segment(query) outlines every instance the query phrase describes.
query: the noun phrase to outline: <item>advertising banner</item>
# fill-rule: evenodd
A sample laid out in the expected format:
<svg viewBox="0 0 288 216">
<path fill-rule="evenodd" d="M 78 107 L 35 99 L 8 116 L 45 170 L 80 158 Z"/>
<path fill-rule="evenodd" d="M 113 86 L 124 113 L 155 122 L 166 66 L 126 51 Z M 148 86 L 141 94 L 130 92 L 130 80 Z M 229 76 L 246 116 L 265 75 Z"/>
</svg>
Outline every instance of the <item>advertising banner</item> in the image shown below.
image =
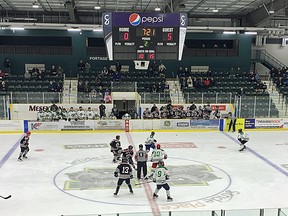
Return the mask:
<svg viewBox="0 0 288 216">
<path fill-rule="evenodd" d="M 59 123 L 57 122 L 41 122 L 29 121 L 28 124 L 28 129 L 32 131 L 34 130 L 41 131 L 53 130 L 56 131 L 54 130 L 59 130 Z"/>
<path fill-rule="evenodd" d="M 0 131 L 23 131 L 24 125 L 23 126 L 23 121 L 19 120 L 1 120 L 0 123 Z"/>
<path fill-rule="evenodd" d="M 173 121 L 174 126 L 173 124 L 173 127 L 175 129 L 190 129 L 190 120 L 188 119 L 181 119 L 177 120 L 179 119 Z"/>
<path fill-rule="evenodd" d="M 173 120 L 166 119 L 162 119 L 164 120 L 161 120 L 160 127 L 162 129 L 173 129 Z"/>
<path fill-rule="evenodd" d="M 60 121 L 58 122 L 59 126 L 59 130 L 63 131 L 70 130 L 94 130 L 94 121 L 92 120 L 80 120 L 76 121 Z"/>
<path fill-rule="evenodd" d="M 123 120 L 96 120 L 95 123 L 95 130 L 124 130 L 125 126 L 125 121 Z"/>
<path fill-rule="evenodd" d="M 255 122 L 255 128 L 283 128 L 284 126 L 284 119 L 276 119 L 278 118 L 272 119 L 267 119 L 263 118 L 261 119 L 256 119 Z"/>
<path fill-rule="evenodd" d="M 247 129 L 254 129 L 255 127 L 255 119 L 245 119 L 244 128 Z"/>
<path fill-rule="evenodd" d="M 244 129 L 245 119 L 241 118 L 238 118 L 236 119 L 235 130 L 238 131 L 238 129 Z M 229 127 L 229 125 L 231 121 L 230 119 L 226 119 L 225 122 L 225 131 L 228 131 Z M 230 129 L 233 130 L 233 128 Z"/>
<path fill-rule="evenodd" d="M 213 128 L 218 129 L 219 125 L 219 120 L 217 119 L 214 119 L 210 120 L 190 120 L 190 124 L 191 128 L 197 128 L 201 129 L 206 128 Z"/>
</svg>

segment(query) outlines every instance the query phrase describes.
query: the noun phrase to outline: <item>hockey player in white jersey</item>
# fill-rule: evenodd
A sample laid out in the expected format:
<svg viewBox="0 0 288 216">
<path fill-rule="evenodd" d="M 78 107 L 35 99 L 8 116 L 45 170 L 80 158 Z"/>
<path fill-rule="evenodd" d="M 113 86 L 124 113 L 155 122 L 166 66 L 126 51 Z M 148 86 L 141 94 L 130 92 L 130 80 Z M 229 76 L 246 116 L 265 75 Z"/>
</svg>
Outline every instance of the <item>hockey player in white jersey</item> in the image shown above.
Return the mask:
<svg viewBox="0 0 288 216">
<path fill-rule="evenodd" d="M 157 183 L 156 184 L 156 188 L 153 194 L 153 198 L 157 198 L 159 190 L 163 187 L 166 191 L 167 199 L 168 202 L 173 201 L 173 199 L 170 195 L 170 187 L 167 182 L 170 176 L 168 169 L 164 166 L 164 162 L 159 160 L 158 165 L 153 176 L 153 182 Z"/>
<path fill-rule="evenodd" d="M 153 130 L 145 142 L 145 149 L 148 153 L 150 150 L 150 148 L 155 149 L 155 144 L 157 141 L 154 137 L 155 133 Z"/>
<path fill-rule="evenodd" d="M 159 144 L 157 144 L 155 149 L 152 151 L 151 160 L 152 163 L 151 174 L 147 177 L 150 178 L 152 177 L 159 162 L 160 161 L 164 161 L 162 160 L 167 159 L 167 154 L 162 148 L 161 150 L 161 145 Z"/>
<path fill-rule="evenodd" d="M 42 109 L 40 109 L 37 113 L 37 121 L 44 121 L 45 120 L 44 117 L 44 113 Z"/>
<path fill-rule="evenodd" d="M 85 115 L 86 117 L 85 112 L 85 111 L 82 106 L 80 106 L 78 112 L 77 110 L 77 114 L 78 120 L 85 120 Z"/>
<path fill-rule="evenodd" d="M 77 112 L 73 109 L 75 108 L 71 107 L 70 108 L 68 112 L 68 121 L 75 120 L 77 121 Z"/>
<path fill-rule="evenodd" d="M 247 133 L 242 131 L 242 129 L 240 129 L 238 130 L 238 134 L 237 138 L 240 143 L 240 147 L 239 151 L 244 151 L 242 150 L 246 149 L 245 142 L 246 144 L 249 140 L 249 137 Z"/>
<path fill-rule="evenodd" d="M 89 120 L 94 120 L 95 118 L 95 112 L 90 108 L 92 107 L 88 107 L 88 110 L 86 112 L 86 119 Z"/>
</svg>

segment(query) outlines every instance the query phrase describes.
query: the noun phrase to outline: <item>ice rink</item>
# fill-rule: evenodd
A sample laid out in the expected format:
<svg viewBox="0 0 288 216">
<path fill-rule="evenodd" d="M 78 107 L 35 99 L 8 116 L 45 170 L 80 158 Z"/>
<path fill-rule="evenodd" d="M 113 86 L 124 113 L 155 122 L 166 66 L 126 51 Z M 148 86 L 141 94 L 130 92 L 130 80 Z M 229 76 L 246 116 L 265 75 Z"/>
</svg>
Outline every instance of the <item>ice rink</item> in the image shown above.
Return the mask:
<svg viewBox="0 0 288 216">
<path fill-rule="evenodd" d="M 205 210 L 265 209 L 269 209 L 265 215 L 276 215 L 276 208 L 288 208 L 288 131 L 266 131 L 248 132 L 250 139 L 244 152 L 238 152 L 239 147 L 236 133 L 215 132 L 156 132 L 155 137 L 169 156 L 165 163 L 171 174 L 170 181 L 172 202 L 167 202 L 165 191 L 161 190 L 157 199 L 152 199 L 152 194 L 155 189 L 154 182 L 137 185 L 136 172 L 131 183 L 135 194 L 129 194 L 128 188 L 123 185 L 117 197 L 113 196 L 117 180 L 112 174 L 118 164 L 113 164 L 109 143 L 118 133 L 121 137 L 121 143 L 124 148 L 131 144 L 137 151 L 139 143 L 144 143 L 151 131 L 144 132 L 76 133 L 52 133 L 48 134 L 32 133 L 30 140 L 30 151 L 27 158 L 21 162 L 16 161 L 20 150 L 18 143 L 22 134 L 1 134 L 0 149 L 0 196 L 12 195 L 11 199 L 0 199 L 0 216 L 49 216 L 72 215 L 95 215 L 117 213 L 131 213 L 126 215 L 167 215 L 170 210 L 176 215 L 193 215 L 185 211 L 200 211 L 199 215 L 212 215 Z M 137 212 L 151 212 L 146 214 L 138 214 Z M 233 210 L 229 213 L 225 216 L 233 215 Z M 149 168 L 152 163 L 148 163 Z"/>
</svg>

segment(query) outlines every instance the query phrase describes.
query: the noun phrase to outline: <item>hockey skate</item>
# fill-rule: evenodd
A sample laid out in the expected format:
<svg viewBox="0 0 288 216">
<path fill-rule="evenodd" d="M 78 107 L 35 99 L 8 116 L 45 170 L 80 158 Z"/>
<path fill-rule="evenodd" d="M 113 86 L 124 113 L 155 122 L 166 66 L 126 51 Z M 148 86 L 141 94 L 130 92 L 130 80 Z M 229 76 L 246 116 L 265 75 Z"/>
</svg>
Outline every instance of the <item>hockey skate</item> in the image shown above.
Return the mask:
<svg viewBox="0 0 288 216">
<path fill-rule="evenodd" d="M 27 159 L 28 157 L 25 155 L 23 155 L 23 158 Z"/>
<path fill-rule="evenodd" d="M 117 193 L 114 193 L 114 197 L 118 196 L 117 195 Z"/>
<path fill-rule="evenodd" d="M 133 190 L 128 191 L 132 194 L 134 193 Z"/>
<path fill-rule="evenodd" d="M 173 201 L 173 197 L 172 199 L 169 195 L 167 198 L 167 202 L 169 202 Z"/>
<path fill-rule="evenodd" d="M 246 149 L 246 146 L 245 145 L 238 151 L 241 152 Z"/>
<path fill-rule="evenodd" d="M 22 160 L 19 156 L 18 161 L 21 162 L 22 162 Z"/>
</svg>

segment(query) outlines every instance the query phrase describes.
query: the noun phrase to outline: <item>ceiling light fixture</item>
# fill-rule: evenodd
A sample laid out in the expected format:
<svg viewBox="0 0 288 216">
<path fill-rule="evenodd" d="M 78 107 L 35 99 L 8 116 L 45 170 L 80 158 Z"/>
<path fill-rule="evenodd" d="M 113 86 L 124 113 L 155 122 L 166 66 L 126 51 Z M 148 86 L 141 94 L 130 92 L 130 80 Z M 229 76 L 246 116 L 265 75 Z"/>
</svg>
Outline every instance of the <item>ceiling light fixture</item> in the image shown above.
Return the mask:
<svg viewBox="0 0 288 216">
<path fill-rule="evenodd" d="M 25 30 L 25 28 L 23 27 L 11 27 L 10 29 L 14 31 L 15 30 Z"/>
<path fill-rule="evenodd" d="M 236 32 L 234 31 L 224 31 L 223 34 L 236 34 Z"/>
<path fill-rule="evenodd" d="M 94 9 L 99 10 L 101 9 L 101 7 L 98 3 L 94 8 Z"/>
<path fill-rule="evenodd" d="M 217 13 L 219 11 L 215 5 L 215 8 L 213 9 L 212 10 L 213 13 Z"/>
<path fill-rule="evenodd" d="M 161 8 L 159 7 L 157 7 L 153 10 L 157 11 L 161 11 Z"/>
<path fill-rule="evenodd" d="M 82 30 L 78 28 L 70 28 L 66 30 L 70 31 L 79 32 Z"/>
<path fill-rule="evenodd" d="M 40 6 L 38 2 L 36 1 L 32 3 L 32 8 L 39 8 Z"/>
<path fill-rule="evenodd" d="M 246 32 L 243 34 L 250 35 L 257 35 L 257 32 Z"/>
<path fill-rule="evenodd" d="M 271 14 L 275 13 L 274 9 L 273 0 L 271 0 L 271 6 L 269 12 L 268 10 L 269 14 Z"/>
</svg>

